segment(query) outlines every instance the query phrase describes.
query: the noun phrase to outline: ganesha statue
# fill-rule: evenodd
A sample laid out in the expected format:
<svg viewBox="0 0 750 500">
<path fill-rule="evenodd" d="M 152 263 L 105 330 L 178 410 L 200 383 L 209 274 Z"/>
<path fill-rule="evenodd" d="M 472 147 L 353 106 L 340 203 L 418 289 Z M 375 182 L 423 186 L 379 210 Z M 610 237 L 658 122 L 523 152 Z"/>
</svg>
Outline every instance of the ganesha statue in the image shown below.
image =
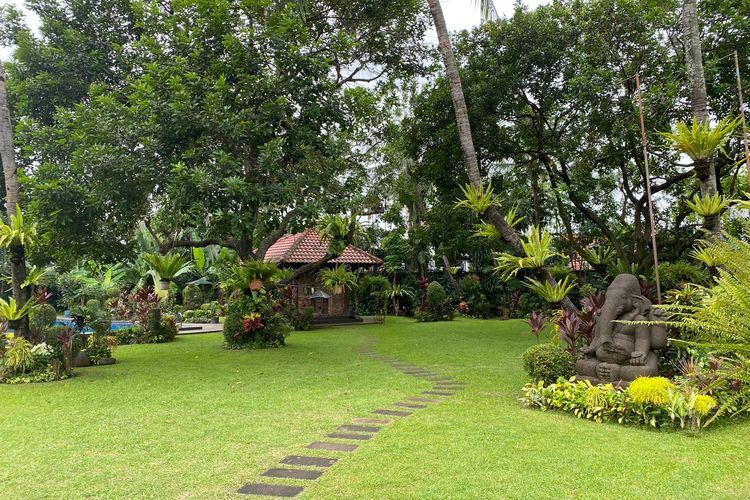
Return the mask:
<svg viewBox="0 0 750 500">
<path fill-rule="evenodd" d="M 582 350 L 582 354 L 576 363 L 577 378 L 595 383 L 614 383 L 626 386 L 637 377 L 646 376 L 654 376 L 658 374 L 658 359 L 653 349 L 666 348 L 667 334 L 665 326 L 661 324 L 644 324 L 640 322 L 664 322 L 666 318 L 663 311 L 652 307 L 651 301 L 642 295 L 638 279 L 632 274 L 619 274 L 607 288 L 604 304 L 594 326 L 594 336 L 590 345 Z"/>
</svg>

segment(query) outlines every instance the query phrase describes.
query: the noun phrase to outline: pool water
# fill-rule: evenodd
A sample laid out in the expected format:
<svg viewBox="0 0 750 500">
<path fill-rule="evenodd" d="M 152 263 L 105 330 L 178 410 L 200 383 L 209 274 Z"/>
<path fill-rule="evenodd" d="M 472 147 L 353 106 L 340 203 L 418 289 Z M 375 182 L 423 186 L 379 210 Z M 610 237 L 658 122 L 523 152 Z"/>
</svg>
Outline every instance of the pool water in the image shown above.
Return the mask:
<svg viewBox="0 0 750 500">
<path fill-rule="evenodd" d="M 133 326 L 133 323 L 128 321 L 112 321 L 111 331 L 113 331 Z M 55 323 L 55 326 L 63 326 L 74 327 L 72 318 L 58 318 Z M 91 332 L 91 329 L 88 328 L 83 331 L 86 332 Z"/>
</svg>

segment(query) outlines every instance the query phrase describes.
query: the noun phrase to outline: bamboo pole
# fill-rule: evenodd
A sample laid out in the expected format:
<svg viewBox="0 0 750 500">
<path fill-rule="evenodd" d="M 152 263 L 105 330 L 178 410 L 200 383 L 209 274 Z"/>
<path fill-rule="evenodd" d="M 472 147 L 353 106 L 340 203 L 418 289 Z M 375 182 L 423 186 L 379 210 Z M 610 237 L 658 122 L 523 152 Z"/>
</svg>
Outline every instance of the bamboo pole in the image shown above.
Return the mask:
<svg viewBox="0 0 750 500">
<path fill-rule="evenodd" d="M 745 157 L 745 161 L 747 166 L 748 186 L 750 186 L 750 149 L 748 137 L 744 107 L 743 95 L 739 63 L 737 50 L 733 52 L 735 66 L 735 70 L 739 100 L 739 108 L 740 112 L 743 137 L 743 142 Z"/>
<path fill-rule="evenodd" d="M 658 255 L 655 224 L 652 199 L 650 171 L 649 167 L 648 148 L 645 126 L 642 96 L 641 93 L 641 84 L 639 71 L 635 73 L 637 100 L 639 108 L 640 123 L 646 182 L 646 189 L 649 215 L 651 230 L 651 237 L 657 294 L 657 302 L 661 305 L 661 292 Z"/>
</svg>

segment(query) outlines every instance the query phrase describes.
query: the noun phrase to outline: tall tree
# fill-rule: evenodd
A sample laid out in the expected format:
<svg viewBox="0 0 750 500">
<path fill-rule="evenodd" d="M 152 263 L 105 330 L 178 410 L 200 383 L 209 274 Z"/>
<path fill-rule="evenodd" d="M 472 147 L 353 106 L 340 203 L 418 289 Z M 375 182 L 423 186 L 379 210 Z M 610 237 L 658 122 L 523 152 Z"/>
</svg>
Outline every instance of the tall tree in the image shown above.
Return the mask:
<svg viewBox="0 0 750 500">
<path fill-rule="evenodd" d="M 469 117 L 458 67 L 442 9 L 439 0 L 427 0 L 438 38 L 438 46 L 447 75 L 465 167 L 471 184 L 477 189 L 481 187 L 482 181 L 473 141 Z M 521 239 L 514 229 L 510 226 L 501 213 L 494 207 L 490 207 L 484 214 L 501 234 L 503 238 L 513 249 L 518 255 L 524 255 Z M 553 284 L 557 282 L 545 267 L 542 271 L 546 280 Z M 564 305 L 571 309 L 577 309 L 567 296 L 564 301 Z M 486 1 L 480 2 L 484 14 L 491 12 Z"/>
<path fill-rule="evenodd" d="M 0 159 L 3 169 L 6 195 L 5 199 L 6 209 L 9 221 L 16 217 L 17 212 L 20 208 L 21 204 L 19 179 L 15 156 L 13 127 L 8 102 L 8 96 L 5 73 L 2 61 L 0 61 Z M 22 286 L 26 278 L 26 269 L 25 248 L 22 242 L 11 242 L 9 249 L 13 296 L 17 303 L 19 308 L 26 304 L 29 298 L 28 289 Z M 29 333 L 28 326 L 28 316 L 24 315 L 14 326 L 17 334 L 27 337 Z"/>
<path fill-rule="evenodd" d="M 708 103 L 699 26 L 697 12 L 697 0 L 684 0 L 682 16 L 683 36 L 687 76 L 693 118 L 699 122 L 703 123 L 709 120 Z M 717 191 L 718 183 L 713 157 L 708 159 L 696 161 L 694 166 L 696 175 L 700 182 L 701 195 L 705 196 L 714 195 Z M 721 237 L 721 215 L 706 216 L 704 226 L 717 236 Z"/>
</svg>

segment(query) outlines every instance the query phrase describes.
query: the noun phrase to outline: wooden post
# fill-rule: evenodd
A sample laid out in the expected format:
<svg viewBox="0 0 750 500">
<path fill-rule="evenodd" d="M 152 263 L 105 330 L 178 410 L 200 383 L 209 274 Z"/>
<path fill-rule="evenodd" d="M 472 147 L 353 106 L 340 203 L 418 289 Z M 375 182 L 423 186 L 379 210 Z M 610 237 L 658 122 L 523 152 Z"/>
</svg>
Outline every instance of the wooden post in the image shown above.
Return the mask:
<svg viewBox="0 0 750 500">
<path fill-rule="evenodd" d="M 640 124 L 644 162 L 646 182 L 646 189 L 649 215 L 651 230 L 651 238 L 653 253 L 653 258 L 655 269 L 655 276 L 657 292 L 657 302 L 661 305 L 661 292 L 658 255 L 655 224 L 653 208 L 651 188 L 651 182 L 649 166 L 648 149 L 644 117 L 640 77 L 639 72 L 635 73 L 637 102 L 639 107 Z"/>
<path fill-rule="evenodd" d="M 743 142 L 746 166 L 747 166 L 748 185 L 750 186 L 750 147 L 748 143 L 748 132 L 746 126 L 746 122 L 744 108 L 743 94 L 741 81 L 739 63 L 736 49 L 733 53 L 734 57 L 735 69 L 738 92 L 739 100 L 739 107 L 743 137 Z"/>
</svg>

